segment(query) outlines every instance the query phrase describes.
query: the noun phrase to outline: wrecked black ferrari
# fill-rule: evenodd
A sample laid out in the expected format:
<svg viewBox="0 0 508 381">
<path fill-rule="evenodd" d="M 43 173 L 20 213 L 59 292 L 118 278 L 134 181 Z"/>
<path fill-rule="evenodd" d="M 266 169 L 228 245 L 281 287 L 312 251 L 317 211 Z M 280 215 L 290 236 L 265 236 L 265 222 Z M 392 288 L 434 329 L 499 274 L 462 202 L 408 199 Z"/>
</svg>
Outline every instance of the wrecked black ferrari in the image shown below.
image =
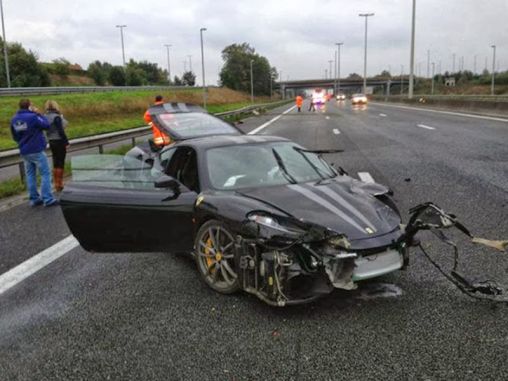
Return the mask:
<svg viewBox="0 0 508 381">
<path fill-rule="evenodd" d="M 104 155 L 73 158 L 73 182 L 66 187 L 61 198 L 62 209 L 69 227 L 84 249 L 93 252 L 189 252 L 194 256 L 200 276 L 214 290 L 226 294 L 241 290 L 252 293 L 270 305 L 281 306 L 310 302 L 336 289 L 355 290 L 359 281 L 376 277 L 405 268 L 409 263 L 409 249 L 420 244 L 415 236 L 420 229 L 437 231 L 454 226 L 471 235 L 456 219 L 433 204 L 424 204 L 411 211 L 411 217 L 407 226 L 402 225 L 401 217 L 387 187 L 354 179 L 343 170 L 327 163 L 321 156 L 331 151 L 310 151 L 284 138 L 268 136 L 244 135 L 236 128 L 191 106 L 170 105 L 159 108 L 153 115 L 156 122 L 169 133 L 174 142 L 156 153 L 146 147 L 137 147 L 123 157 Z M 474 285 L 455 271 L 450 279 L 468 293 L 496 294 L 501 291 L 489 284 Z M 497 242 L 501 249 L 507 243 Z"/>
</svg>

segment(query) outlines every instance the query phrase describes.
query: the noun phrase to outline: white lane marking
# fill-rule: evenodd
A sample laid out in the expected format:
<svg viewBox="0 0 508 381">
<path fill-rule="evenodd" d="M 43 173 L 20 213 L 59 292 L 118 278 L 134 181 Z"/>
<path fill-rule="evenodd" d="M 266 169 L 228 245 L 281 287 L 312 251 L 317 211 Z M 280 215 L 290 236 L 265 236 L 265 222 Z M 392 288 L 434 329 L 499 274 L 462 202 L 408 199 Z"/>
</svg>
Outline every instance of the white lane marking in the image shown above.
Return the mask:
<svg viewBox="0 0 508 381">
<path fill-rule="evenodd" d="M 496 117 L 486 116 L 471 114 L 455 112 L 447 111 L 432 109 L 416 107 L 412 107 L 395 105 L 388 104 L 376 102 L 371 102 L 376 105 L 389 107 L 420 111 L 443 114 L 459 116 L 473 118 L 489 120 L 498 121 L 508 123 L 508 119 Z"/>
<path fill-rule="evenodd" d="M 375 183 L 375 181 L 372 176 L 371 176 L 369 172 L 358 172 L 358 175 L 361 181 L 368 183 Z"/>
<path fill-rule="evenodd" d="M 387 115 L 383 113 L 380 113 L 379 116 L 383 117 L 387 117 Z"/>
<path fill-rule="evenodd" d="M 417 124 L 417 128 L 418 127 L 430 130 L 434 130 L 437 128 L 429 126 L 422 124 Z"/>
<path fill-rule="evenodd" d="M 333 133 L 337 135 L 341 133 L 340 132 L 338 129 L 333 129 Z"/>
<path fill-rule="evenodd" d="M 248 133 L 250 135 L 256 134 L 257 133 L 267 127 L 274 122 L 283 116 L 291 111 L 296 108 L 296 104 L 285 111 L 281 114 L 277 116 L 265 123 L 253 130 Z"/>
<path fill-rule="evenodd" d="M 1 294 L 30 276 L 50 263 L 59 258 L 79 245 L 79 243 L 74 236 L 70 235 L 52 246 L 46 249 L 10 270 L 1 275 L 0 276 L 0 294 Z"/>
</svg>

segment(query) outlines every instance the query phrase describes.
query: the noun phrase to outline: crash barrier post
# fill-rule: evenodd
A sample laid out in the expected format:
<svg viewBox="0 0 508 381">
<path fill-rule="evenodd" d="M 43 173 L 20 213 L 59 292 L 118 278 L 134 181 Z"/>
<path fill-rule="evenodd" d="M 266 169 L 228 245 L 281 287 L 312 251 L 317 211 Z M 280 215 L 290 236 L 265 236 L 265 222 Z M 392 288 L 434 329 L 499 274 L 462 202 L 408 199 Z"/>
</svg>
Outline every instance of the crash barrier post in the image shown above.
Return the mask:
<svg viewBox="0 0 508 381">
<path fill-rule="evenodd" d="M 151 126 L 142 126 L 125 130 L 72 139 L 67 152 L 75 152 L 91 148 L 98 147 L 100 155 L 104 153 L 104 146 L 111 144 L 131 140 L 134 147 L 137 138 L 151 133 Z M 18 165 L 19 169 L 19 175 L 22 182 L 24 182 L 25 175 L 23 162 L 18 149 L 11 149 L 0 151 L 0 169 L 13 166 Z M 235 110 L 213 114 L 218 117 L 222 117 L 252 112 L 254 110 L 267 107 L 276 107 L 288 103 L 288 101 L 279 101 L 270 103 L 254 105 L 245 107 Z M 46 154 L 51 157 L 51 152 L 47 147 Z"/>
</svg>

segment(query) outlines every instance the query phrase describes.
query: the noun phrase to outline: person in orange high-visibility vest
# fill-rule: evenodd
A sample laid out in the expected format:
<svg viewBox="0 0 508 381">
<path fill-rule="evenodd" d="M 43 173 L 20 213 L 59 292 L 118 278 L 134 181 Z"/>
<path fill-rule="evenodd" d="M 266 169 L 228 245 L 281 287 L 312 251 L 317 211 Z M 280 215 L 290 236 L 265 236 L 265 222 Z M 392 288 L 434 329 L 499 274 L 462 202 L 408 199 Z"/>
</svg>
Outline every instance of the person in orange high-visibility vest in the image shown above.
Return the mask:
<svg viewBox="0 0 508 381">
<path fill-rule="evenodd" d="M 148 109 L 144 115 L 144 119 L 147 124 L 152 127 L 152 132 L 154 144 L 158 147 L 162 147 L 169 144 L 171 141 L 170 137 L 158 128 L 152 121 L 151 116 Z M 160 105 L 164 103 L 163 97 L 160 95 L 155 96 L 155 102 L 153 106 Z"/>
<path fill-rule="evenodd" d="M 296 98 L 296 105 L 299 113 L 300 111 L 301 113 L 301 108 L 303 104 L 303 100 L 302 96 L 298 95 Z"/>
</svg>

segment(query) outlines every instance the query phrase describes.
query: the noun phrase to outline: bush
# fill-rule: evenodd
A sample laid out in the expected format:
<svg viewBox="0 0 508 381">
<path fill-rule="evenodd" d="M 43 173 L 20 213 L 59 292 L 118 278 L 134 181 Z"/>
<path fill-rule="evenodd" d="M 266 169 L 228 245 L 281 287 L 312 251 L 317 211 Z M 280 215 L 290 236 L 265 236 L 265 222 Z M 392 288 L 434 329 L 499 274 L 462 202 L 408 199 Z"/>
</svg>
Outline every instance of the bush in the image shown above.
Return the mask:
<svg viewBox="0 0 508 381">
<path fill-rule="evenodd" d="M 110 71 L 109 75 L 109 79 L 110 83 L 114 86 L 125 86 L 126 84 L 126 75 L 123 67 L 119 66 L 113 66 Z"/>
</svg>

